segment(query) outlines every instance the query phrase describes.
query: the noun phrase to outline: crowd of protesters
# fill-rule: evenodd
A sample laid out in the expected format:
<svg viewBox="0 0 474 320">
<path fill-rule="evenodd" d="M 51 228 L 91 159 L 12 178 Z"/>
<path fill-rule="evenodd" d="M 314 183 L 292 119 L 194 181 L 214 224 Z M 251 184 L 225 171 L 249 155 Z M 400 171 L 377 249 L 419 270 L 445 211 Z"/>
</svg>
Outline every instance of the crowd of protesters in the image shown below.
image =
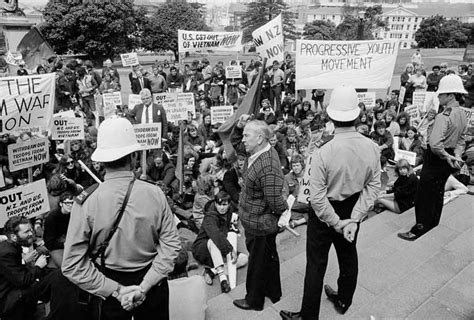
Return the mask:
<svg viewBox="0 0 474 320">
<path fill-rule="evenodd" d="M 284 193 L 285 198 L 291 194 L 298 196 L 304 172 L 312 135 L 319 134 L 322 140 L 333 133 L 334 127 L 326 112 L 325 89 L 315 89 L 307 92 L 295 90 L 295 63 L 289 54 L 282 63 L 275 61 L 268 67 L 263 66 L 261 61 L 233 61 L 229 64 L 241 66 L 241 78 L 226 79 L 224 63 L 220 61 L 214 66 L 205 58 L 182 66 L 156 62 L 149 70 L 139 65 L 133 67 L 127 78 L 121 78 L 112 61 L 106 60 L 101 70 L 95 68 L 91 61 L 50 59 L 48 66 L 37 66 L 34 73 L 56 73 L 56 90 L 55 113 L 72 110 L 76 117 L 84 117 L 85 139 L 70 141 L 50 141 L 50 159 L 48 163 L 34 167 L 30 178 L 26 169 L 10 173 L 8 166 L 8 145 L 35 139 L 42 132 L 25 132 L 19 135 L 3 134 L 0 138 L 0 163 L 4 181 L 2 191 L 45 178 L 49 195 L 50 212 L 30 220 L 36 242 L 29 244 L 35 254 L 24 252 L 23 259 L 26 265 L 38 266 L 38 258 L 48 252 L 51 257 L 47 266 L 41 261 L 39 268 L 57 268 L 61 266 L 63 245 L 68 226 L 69 215 L 74 198 L 96 182 L 79 162 L 83 162 L 98 179 L 104 180 L 103 164 L 90 160 L 97 143 L 97 129 L 104 117 L 100 94 L 120 91 L 128 86 L 133 94 L 173 92 L 193 92 L 197 111 L 184 121 L 184 142 L 183 163 L 177 163 L 180 128 L 178 123 L 164 123 L 167 127 L 163 135 L 162 148 L 147 152 L 146 169 L 139 163 L 134 169 L 136 177 L 158 185 L 164 191 L 173 212 L 180 221 L 178 225 L 182 242 L 182 251 L 176 262 L 172 277 L 184 276 L 192 264 L 188 260 L 192 257 L 206 266 L 205 277 L 207 283 L 212 284 L 215 275 L 219 276 L 223 293 L 229 291 L 221 264 L 212 259 L 209 246 L 201 241 L 211 239 L 224 258 L 230 253 L 240 266 L 246 265 L 246 255 L 233 251 L 224 234 L 236 223 L 231 219 L 239 200 L 242 183 L 242 168 L 246 153 L 237 149 L 237 161 L 229 161 L 220 137 L 216 131 L 220 124 L 211 123 L 210 109 L 214 106 L 231 105 L 237 110 L 260 71 L 264 67 L 260 102 L 254 118 L 265 121 L 274 132 L 269 142 L 278 154 L 285 178 Z M 375 210 L 383 207 L 399 214 L 414 206 L 414 192 L 417 186 L 416 170 L 423 164 L 423 157 L 431 127 L 437 114 L 443 111 L 441 107 L 423 112 L 417 123 L 403 110 L 412 103 L 413 91 L 436 91 L 441 77 L 451 73 L 458 74 L 462 79 L 467 93 L 460 102 L 461 106 L 472 108 L 474 101 L 474 76 L 471 65 L 459 65 L 455 71 L 444 63 L 438 66 L 432 66 L 432 73 L 427 74 L 421 60 L 414 64 L 409 63 L 400 78 L 405 94 L 403 103 L 399 103 L 400 90 L 392 90 L 389 97 L 376 99 L 375 108 L 368 108 L 360 102 L 360 115 L 356 122 L 356 130 L 379 145 L 382 170 L 394 165 L 398 179 L 385 191 L 377 202 Z M 471 137 L 466 137 L 465 164 L 452 178 L 450 186 L 459 189 L 458 181 L 465 185 L 474 184 L 474 144 Z M 295 227 L 308 221 L 309 206 L 302 198 L 297 200 L 293 208 L 290 226 Z M 416 152 L 416 162 L 413 167 L 404 160 L 394 162 L 397 149 Z M 133 106 L 117 106 L 117 116 L 127 118 L 134 124 Z M 21 66 L 17 75 L 26 75 L 32 72 Z M 183 170 L 183 182 L 179 183 L 178 168 Z M 34 283 L 34 276 L 30 282 L 20 284 L 26 287 Z M 0 300 L 5 298 L 6 293 L 0 291 Z M 241 130 L 244 124 L 239 122 L 236 127 Z M 0 282 L 10 281 L 0 275 Z"/>
</svg>

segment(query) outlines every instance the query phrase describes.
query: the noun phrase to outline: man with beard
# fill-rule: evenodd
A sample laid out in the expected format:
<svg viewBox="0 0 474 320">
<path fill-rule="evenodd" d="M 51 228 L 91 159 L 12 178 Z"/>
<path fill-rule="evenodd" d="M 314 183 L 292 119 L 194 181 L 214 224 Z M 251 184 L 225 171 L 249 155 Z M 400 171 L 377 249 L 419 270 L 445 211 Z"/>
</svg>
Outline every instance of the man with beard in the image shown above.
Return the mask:
<svg viewBox="0 0 474 320">
<path fill-rule="evenodd" d="M 47 319 L 81 319 L 80 311 L 77 307 L 77 292 L 74 286 L 63 277 L 59 269 L 52 271 L 45 268 L 47 264 L 47 256 L 34 251 L 32 254 L 35 261 L 33 265 L 22 263 L 22 247 L 30 247 L 34 241 L 34 235 L 32 226 L 27 218 L 19 216 L 13 216 L 5 223 L 4 230 L 8 239 L 0 243 L 0 315 L 3 320 L 33 320 L 38 300 L 47 301 L 51 300 L 51 310 Z"/>
</svg>

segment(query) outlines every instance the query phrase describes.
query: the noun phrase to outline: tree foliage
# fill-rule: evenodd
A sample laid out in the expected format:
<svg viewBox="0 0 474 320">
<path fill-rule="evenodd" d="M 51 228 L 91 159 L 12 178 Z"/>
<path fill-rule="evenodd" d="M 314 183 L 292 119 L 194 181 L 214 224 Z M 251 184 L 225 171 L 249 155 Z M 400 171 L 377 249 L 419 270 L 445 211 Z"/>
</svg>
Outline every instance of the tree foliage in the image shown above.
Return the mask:
<svg viewBox="0 0 474 320">
<path fill-rule="evenodd" d="M 133 0 L 115 1 L 111 0 L 97 1 L 56 1 L 50 0 L 44 9 L 43 13 L 45 21 L 39 28 L 58 54 L 63 54 L 69 51 L 88 54 L 91 59 L 99 62 L 108 57 L 111 58 L 119 54 L 133 50 L 137 45 L 137 35 L 139 31 L 145 14 L 144 10 L 133 6 Z"/>
<path fill-rule="evenodd" d="M 252 32 L 258 28 L 264 25 L 276 17 L 281 13 L 282 15 L 283 32 L 286 39 L 295 39 L 299 36 L 296 31 L 295 24 L 296 15 L 288 9 L 289 7 L 284 0 L 262 0 L 260 1 L 252 1 L 247 4 L 247 13 L 242 22 L 243 34 L 243 41 L 246 42 L 252 41 Z"/>
<path fill-rule="evenodd" d="M 338 40 L 338 35 L 336 31 L 336 25 L 330 21 L 316 20 L 308 23 L 304 26 L 304 30 L 303 37 L 310 40 Z"/>
<path fill-rule="evenodd" d="M 474 29 L 474 24 L 470 24 L 462 23 L 456 20 L 448 20 L 444 17 L 440 15 L 436 15 L 423 20 L 415 34 L 415 39 L 419 47 L 426 48 L 432 48 L 436 47 L 441 48 L 456 48 L 465 47 L 469 43 L 474 43 L 474 39 L 473 35 Z"/>
<path fill-rule="evenodd" d="M 178 59 L 178 29 L 194 31 L 206 31 L 210 30 L 204 20 L 203 8 L 201 4 L 175 3 L 165 3 L 159 7 L 157 11 L 150 17 L 148 23 L 145 24 L 141 36 L 141 44 L 143 48 L 156 51 L 163 50 L 165 51 L 170 50 L 174 52 L 176 58 Z"/>
</svg>

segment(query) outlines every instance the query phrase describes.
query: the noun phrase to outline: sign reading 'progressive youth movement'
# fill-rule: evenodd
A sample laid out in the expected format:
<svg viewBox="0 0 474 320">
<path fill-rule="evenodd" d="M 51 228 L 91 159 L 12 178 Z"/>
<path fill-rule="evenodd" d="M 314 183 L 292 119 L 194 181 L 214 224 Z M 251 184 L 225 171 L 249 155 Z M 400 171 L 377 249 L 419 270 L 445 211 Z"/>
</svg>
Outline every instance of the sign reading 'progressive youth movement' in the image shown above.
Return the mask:
<svg viewBox="0 0 474 320">
<path fill-rule="evenodd" d="M 52 134 L 52 140 L 75 140 L 84 139 L 85 135 L 84 130 L 84 118 L 68 118 L 56 117 L 53 119 Z"/>
<path fill-rule="evenodd" d="M 178 47 L 180 53 L 212 50 L 219 51 L 242 51 L 242 32 L 214 32 L 194 31 L 178 30 Z"/>
<path fill-rule="evenodd" d="M 369 41 L 327 41 L 305 40 L 297 40 L 296 49 L 296 85 L 297 89 L 310 89 L 315 88 L 326 89 L 330 89 L 343 84 L 355 85 L 359 88 L 366 88 L 370 89 L 379 88 L 388 88 L 390 85 L 398 51 L 398 41 L 373 40 Z"/>
<path fill-rule="evenodd" d="M 55 74 L 47 74 L 43 75 L 38 75 L 0 78 L 0 133 L 8 133 L 17 131 L 21 128 L 48 128 L 50 120 L 52 116 L 55 97 Z"/>
<path fill-rule="evenodd" d="M 282 18 L 281 14 L 274 19 L 268 22 L 268 23 L 252 32 L 253 41 L 257 51 L 262 58 L 268 58 L 267 65 L 272 63 L 276 60 L 280 62 L 284 60 L 284 41 L 282 23 Z"/>
<path fill-rule="evenodd" d="M 8 152 L 9 168 L 11 172 L 16 171 L 27 168 L 40 164 L 49 162 L 49 153 L 48 138 L 41 138 L 25 142 L 13 144 L 8 145 Z"/>
<path fill-rule="evenodd" d="M 49 212 L 50 208 L 45 180 L 43 179 L 38 181 L 7 190 L 2 192 L 0 196 L 0 225 L 4 225 L 5 223 L 10 217 L 20 215 L 28 218 L 32 218 L 44 213 Z"/>
</svg>

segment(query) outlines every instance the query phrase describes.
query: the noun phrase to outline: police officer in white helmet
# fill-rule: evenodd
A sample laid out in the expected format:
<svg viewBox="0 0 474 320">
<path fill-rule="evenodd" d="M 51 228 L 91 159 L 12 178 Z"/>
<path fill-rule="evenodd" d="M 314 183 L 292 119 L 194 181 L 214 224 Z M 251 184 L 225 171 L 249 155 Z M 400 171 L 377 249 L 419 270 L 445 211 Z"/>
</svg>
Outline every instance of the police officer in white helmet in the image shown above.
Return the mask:
<svg viewBox="0 0 474 320">
<path fill-rule="evenodd" d="M 106 171 L 104 182 L 85 191 L 76 200 L 73 206 L 65 244 L 62 272 L 68 279 L 93 296 L 92 305 L 98 305 L 97 309 L 100 319 L 148 319 L 169 319 L 169 299 L 167 274 L 173 270 L 175 258 L 179 255 L 180 243 L 172 213 L 162 191 L 158 186 L 135 179 L 133 170 L 140 146 L 137 142 L 133 127 L 129 121 L 123 118 L 112 118 L 104 121 L 99 128 L 98 135 L 97 148 L 92 155 L 91 160 L 104 163 Z"/>
<path fill-rule="evenodd" d="M 467 94 L 462 83 L 462 79 L 457 75 L 451 74 L 443 77 L 440 81 L 437 93 L 439 98 L 440 106 L 444 107 L 444 111 L 436 116 L 434 125 L 428 139 L 428 145 L 424 157 L 422 170 L 418 189 L 415 200 L 415 206 L 416 224 L 412 227 L 410 231 L 398 234 L 399 237 L 412 242 L 439 224 L 444 200 L 444 187 L 449 176 L 461 168 L 463 162 L 461 156 L 465 147 L 464 135 L 467 127 L 467 119 L 465 113 L 459 107 L 459 102 L 464 94 Z"/>
</svg>

